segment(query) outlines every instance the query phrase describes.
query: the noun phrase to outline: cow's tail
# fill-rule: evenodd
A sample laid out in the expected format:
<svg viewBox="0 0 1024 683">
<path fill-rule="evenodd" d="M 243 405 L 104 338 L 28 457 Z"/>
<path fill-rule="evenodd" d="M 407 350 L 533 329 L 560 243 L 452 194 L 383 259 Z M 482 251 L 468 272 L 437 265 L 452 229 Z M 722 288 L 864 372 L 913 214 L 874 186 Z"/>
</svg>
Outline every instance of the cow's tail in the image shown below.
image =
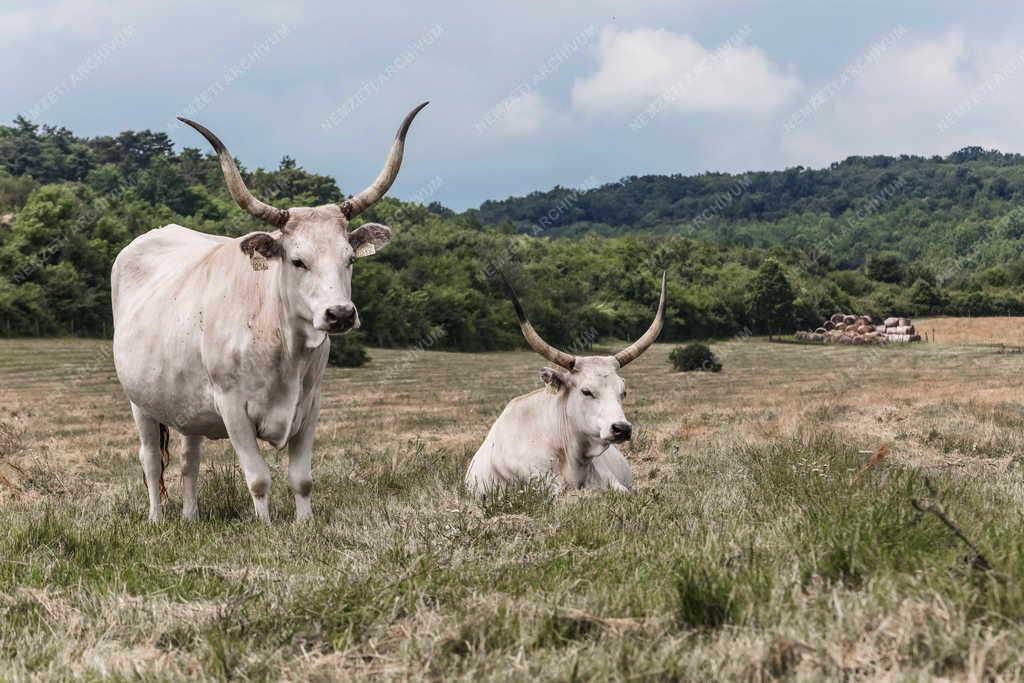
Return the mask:
<svg viewBox="0 0 1024 683">
<path fill-rule="evenodd" d="M 164 476 L 164 472 L 169 465 L 171 458 L 169 448 L 170 435 L 169 428 L 165 425 L 161 423 L 159 426 L 159 439 L 161 459 L 161 468 L 159 485 L 161 501 L 165 501 L 168 497 L 168 493 L 165 485 Z"/>
</svg>

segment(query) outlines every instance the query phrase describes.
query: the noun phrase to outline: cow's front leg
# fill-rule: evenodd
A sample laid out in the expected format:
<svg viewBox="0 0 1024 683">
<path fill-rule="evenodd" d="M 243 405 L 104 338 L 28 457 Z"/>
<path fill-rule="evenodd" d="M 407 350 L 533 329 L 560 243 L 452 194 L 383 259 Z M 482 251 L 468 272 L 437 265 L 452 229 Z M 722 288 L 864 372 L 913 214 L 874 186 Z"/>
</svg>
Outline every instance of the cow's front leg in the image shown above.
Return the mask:
<svg viewBox="0 0 1024 683">
<path fill-rule="evenodd" d="M 257 518 L 268 525 L 270 521 L 268 501 L 271 482 L 271 472 L 260 453 L 255 429 L 245 410 L 245 402 L 232 400 L 228 398 L 219 402 L 219 409 L 230 441 L 237 454 L 249 490 L 252 497 Z"/>
<path fill-rule="evenodd" d="M 289 460 L 288 473 L 290 486 L 294 494 L 296 510 L 295 517 L 297 522 L 312 517 L 311 500 L 312 481 L 311 474 L 311 464 L 315 430 L 318 420 L 320 399 L 318 394 L 313 399 L 308 413 L 301 429 L 289 442 Z"/>
</svg>

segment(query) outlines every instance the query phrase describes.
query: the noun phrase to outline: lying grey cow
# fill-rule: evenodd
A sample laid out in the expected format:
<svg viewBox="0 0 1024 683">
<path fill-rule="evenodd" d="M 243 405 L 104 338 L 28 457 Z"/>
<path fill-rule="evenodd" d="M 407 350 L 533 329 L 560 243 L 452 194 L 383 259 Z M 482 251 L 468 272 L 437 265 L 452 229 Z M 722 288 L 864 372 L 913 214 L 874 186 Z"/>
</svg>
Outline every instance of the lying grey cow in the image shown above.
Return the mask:
<svg viewBox="0 0 1024 683">
<path fill-rule="evenodd" d="M 228 150 L 214 134 L 197 123 L 181 119 L 203 135 L 217 152 L 230 194 L 244 210 L 277 228 L 272 232 L 256 232 L 234 239 L 200 233 L 172 224 L 137 237 L 116 258 L 111 277 L 114 324 L 113 353 L 118 377 L 129 399 L 141 442 L 140 456 L 148 492 L 150 521 L 160 520 L 169 427 L 185 435 L 183 471 L 183 517 L 195 519 L 201 438 L 229 438 L 238 456 L 259 519 L 269 523 L 268 494 L 272 475 L 260 452 L 258 438 L 289 451 L 288 479 L 295 496 L 297 520 L 311 516 L 311 456 L 320 403 L 320 386 L 330 348 L 328 335 L 359 327 L 359 316 L 350 294 L 354 260 L 375 253 L 388 243 L 392 234 L 387 226 L 371 223 L 349 231 L 348 221 L 377 202 L 392 185 L 400 169 L 408 127 L 426 102 L 409 113 L 401 125 L 383 170 L 368 188 L 340 204 L 282 210 L 261 202 L 250 194 Z"/>
<path fill-rule="evenodd" d="M 493 489 L 518 480 L 541 480 L 550 484 L 555 491 L 570 489 L 609 489 L 625 491 L 632 487 L 632 475 L 628 462 L 615 445 L 631 439 L 632 429 L 621 408 L 626 386 L 617 371 L 639 356 L 656 340 L 663 326 L 666 301 L 666 282 L 663 274 L 658 310 L 652 325 L 638 341 L 612 356 L 574 356 L 553 348 L 538 335 L 526 317 L 518 300 L 512 295 L 522 331 L 530 346 L 542 356 L 558 365 L 558 369 L 547 367 L 540 372 L 546 387 L 511 400 L 495 423 L 470 463 L 466 476 L 466 486 L 477 495 L 484 495 Z"/>
</svg>

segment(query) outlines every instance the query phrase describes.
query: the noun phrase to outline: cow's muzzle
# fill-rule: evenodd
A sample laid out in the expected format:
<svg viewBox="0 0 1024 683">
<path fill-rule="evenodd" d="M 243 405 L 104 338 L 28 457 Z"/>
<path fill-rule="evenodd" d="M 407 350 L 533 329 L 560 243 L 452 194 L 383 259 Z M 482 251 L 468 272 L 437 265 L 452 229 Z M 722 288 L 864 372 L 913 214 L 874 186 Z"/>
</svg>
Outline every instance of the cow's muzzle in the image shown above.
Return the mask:
<svg viewBox="0 0 1024 683">
<path fill-rule="evenodd" d="M 632 430 L 630 423 L 626 422 L 616 422 L 611 425 L 610 431 L 612 443 L 622 443 L 629 440 L 631 438 Z"/>
<path fill-rule="evenodd" d="M 352 303 L 328 307 L 324 313 L 324 319 L 328 333 L 339 333 L 347 331 L 358 326 L 358 315 L 355 307 Z"/>
</svg>

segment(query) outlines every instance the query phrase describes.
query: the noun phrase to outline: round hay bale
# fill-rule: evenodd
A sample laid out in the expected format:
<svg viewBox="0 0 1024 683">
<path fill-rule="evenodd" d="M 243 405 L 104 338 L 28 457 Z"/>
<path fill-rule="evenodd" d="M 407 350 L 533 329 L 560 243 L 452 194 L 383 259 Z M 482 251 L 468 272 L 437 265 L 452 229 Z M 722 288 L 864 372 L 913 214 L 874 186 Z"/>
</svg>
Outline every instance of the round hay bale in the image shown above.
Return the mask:
<svg viewBox="0 0 1024 683">
<path fill-rule="evenodd" d="M 865 341 L 863 337 L 854 337 L 852 341 L 852 344 L 857 345 L 861 345 L 865 344 Z"/>
<path fill-rule="evenodd" d="M 830 320 L 829 320 L 825 322 L 823 326 L 825 330 L 831 330 L 835 328 L 835 323 Z"/>
<path fill-rule="evenodd" d="M 827 330 L 823 327 L 818 327 L 813 331 L 817 334 L 824 334 Z"/>
<path fill-rule="evenodd" d="M 876 325 L 878 326 L 874 326 L 874 330 L 879 333 L 885 333 L 886 329 L 885 325 Z"/>
<path fill-rule="evenodd" d="M 834 329 L 840 331 L 845 331 L 846 329 L 846 324 L 842 322 L 836 324 Z"/>
<path fill-rule="evenodd" d="M 898 326 L 893 328 L 889 328 L 888 331 L 889 334 L 905 335 L 911 335 L 915 333 L 914 327 L 912 325 L 908 326 Z"/>
<path fill-rule="evenodd" d="M 888 328 L 895 327 L 899 325 L 899 318 L 892 317 L 886 318 L 884 322 L 884 326 Z"/>
<path fill-rule="evenodd" d="M 857 317 L 852 315 L 845 315 L 843 321 L 847 326 L 857 323 Z"/>
<path fill-rule="evenodd" d="M 910 320 L 911 319 L 900 317 L 898 325 L 901 327 L 906 327 L 911 325 L 912 324 Z"/>
<path fill-rule="evenodd" d="M 834 313 L 830 319 L 832 323 L 836 324 L 844 321 L 845 315 L 840 313 Z"/>
</svg>

